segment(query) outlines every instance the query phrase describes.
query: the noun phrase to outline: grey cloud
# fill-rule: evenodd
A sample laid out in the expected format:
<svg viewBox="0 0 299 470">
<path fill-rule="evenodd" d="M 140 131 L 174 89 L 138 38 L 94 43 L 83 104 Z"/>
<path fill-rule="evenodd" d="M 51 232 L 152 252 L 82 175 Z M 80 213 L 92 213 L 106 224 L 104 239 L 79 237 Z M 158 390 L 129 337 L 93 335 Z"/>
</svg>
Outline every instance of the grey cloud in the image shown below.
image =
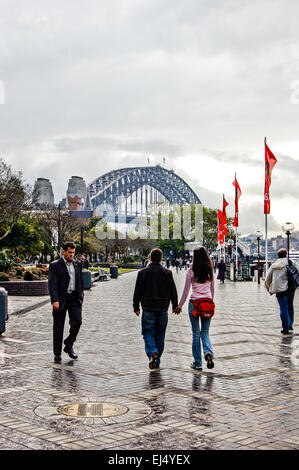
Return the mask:
<svg viewBox="0 0 299 470">
<path fill-rule="evenodd" d="M 289 142 L 297 138 L 299 107 L 291 104 L 290 83 L 299 77 L 299 61 L 296 56 L 299 42 L 297 21 L 299 9 L 297 0 L 255 0 L 248 2 L 237 0 L 187 0 L 89 0 L 70 0 L 45 2 L 10 0 L 1 0 L 0 78 L 6 85 L 6 105 L 0 107 L 0 151 L 16 169 L 22 169 L 28 181 L 49 173 L 58 194 L 64 191 L 72 172 L 83 175 L 87 182 L 99 175 L 118 167 L 146 164 L 146 154 L 154 164 L 161 163 L 162 154 L 167 156 L 167 165 L 175 167 L 174 159 L 192 153 L 207 154 L 215 166 L 219 160 L 233 166 L 246 165 L 263 171 L 263 135 Z M 279 154 L 271 191 L 274 197 L 297 193 L 294 176 L 298 171 L 297 159 Z M 211 191 L 200 189 L 201 178 L 210 178 L 201 168 L 192 181 L 201 199 L 214 206 L 218 196 L 211 179 Z M 250 196 L 263 187 L 263 177 L 259 176 L 256 185 L 243 185 Z M 261 160 L 253 157 L 260 148 Z"/>
<path fill-rule="evenodd" d="M 96 149 L 114 149 L 135 152 L 146 155 L 152 154 L 177 156 L 181 154 L 181 149 L 178 145 L 165 141 L 157 139 L 134 140 L 109 137 L 96 137 L 74 138 L 66 138 L 56 138 L 54 144 L 58 151 L 67 152 L 71 152 L 81 150 L 89 151 L 91 148 Z"/>
<path fill-rule="evenodd" d="M 259 203 L 253 203 L 249 204 L 243 204 L 242 209 L 240 212 L 239 219 L 240 231 L 243 236 L 254 233 L 257 229 L 264 233 L 264 220 L 265 220 L 263 204 Z M 281 230 L 281 226 L 270 213 L 268 216 L 268 230 L 269 236 L 277 234 L 282 234 Z"/>
<path fill-rule="evenodd" d="M 198 149 L 198 152 L 208 156 L 212 159 L 222 162 L 227 163 L 233 164 L 237 162 L 239 166 L 240 165 L 255 166 L 263 164 L 264 163 L 255 158 L 249 153 L 236 153 L 220 150 L 209 148 Z"/>
</svg>

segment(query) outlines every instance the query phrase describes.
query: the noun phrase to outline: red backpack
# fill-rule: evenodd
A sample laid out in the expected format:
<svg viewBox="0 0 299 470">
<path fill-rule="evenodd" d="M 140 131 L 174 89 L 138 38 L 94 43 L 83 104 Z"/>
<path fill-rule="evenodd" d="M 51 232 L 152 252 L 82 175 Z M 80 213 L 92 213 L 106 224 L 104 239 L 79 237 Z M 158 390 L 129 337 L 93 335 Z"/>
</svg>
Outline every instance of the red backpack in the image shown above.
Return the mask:
<svg viewBox="0 0 299 470">
<path fill-rule="evenodd" d="M 199 298 L 201 299 L 192 300 L 192 302 L 194 309 L 192 315 L 196 317 L 199 316 L 202 318 L 212 318 L 215 312 L 215 305 L 212 299 L 210 298 Z"/>
</svg>

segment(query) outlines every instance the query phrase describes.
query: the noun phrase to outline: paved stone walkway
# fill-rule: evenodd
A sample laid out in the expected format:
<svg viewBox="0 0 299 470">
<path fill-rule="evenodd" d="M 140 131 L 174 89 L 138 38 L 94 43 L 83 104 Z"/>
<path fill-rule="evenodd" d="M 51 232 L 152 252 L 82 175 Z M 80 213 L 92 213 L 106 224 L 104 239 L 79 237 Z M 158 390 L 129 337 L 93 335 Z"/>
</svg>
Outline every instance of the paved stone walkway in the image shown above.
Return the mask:
<svg viewBox="0 0 299 470">
<path fill-rule="evenodd" d="M 137 273 L 128 273 L 114 280 L 97 284 L 85 294 L 84 320 L 75 348 L 80 360 L 71 361 L 64 355 L 62 365 L 54 365 L 52 351 L 52 319 L 49 303 L 22 315 L 11 315 L 5 333 L 0 340 L 0 449 L 167 449 L 299 449 L 299 296 L 295 298 L 296 319 L 294 335 L 282 337 L 277 301 L 255 283 L 226 283 L 216 287 L 216 313 L 211 325 L 211 338 L 215 354 L 215 368 L 211 370 L 204 368 L 202 372 L 191 370 L 191 333 L 186 304 L 180 317 L 170 313 L 165 349 L 160 371 L 149 371 L 140 330 L 140 320 L 132 311 L 132 293 Z M 64 405 L 105 402 L 122 407 L 122 414 L 108 418 L 72 417 L 60 413 L 58 409 Z M 178 274 L 174 273 L 180 295 L 186 278 L 183 270 Z"/>
</svg>

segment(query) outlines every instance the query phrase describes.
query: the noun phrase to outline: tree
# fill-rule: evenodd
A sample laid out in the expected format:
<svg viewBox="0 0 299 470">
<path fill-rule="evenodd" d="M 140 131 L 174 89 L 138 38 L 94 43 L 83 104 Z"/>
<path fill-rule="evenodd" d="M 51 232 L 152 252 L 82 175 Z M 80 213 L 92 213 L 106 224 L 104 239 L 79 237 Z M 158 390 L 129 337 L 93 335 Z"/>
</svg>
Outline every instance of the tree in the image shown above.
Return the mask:
<svg viewBox="0 0 299 470">
<path fill-rule="evenodd" d="M 3 240 L 11 231 L 15 224 L 20 218 L 23 212 L 31 209 L 33 200 L 32 191 L 29 185 L 25 184 L 22 179 L 22 173 L 20 172 L 16 173 L 12 171 L 11 167 L 4 162 L 4 160 L 0 158 L 0 240 Z"/>
<path fill-rule="evenodd" d="M 99 252 L 104 254 L 105 248 L 104 241 L 96 237 L 95 232 L 95 224 L 91 223 L 86 224 L 88 225 L 81 226 L 83 229 L 83 253 L 87 253 L 91 255 L 99 253 Z M 81 254 L 81 229 L 79 234 L 78 232 L 73 239 L 73 240 L 76 245 L 76 252 Z"/>
<path fill-rule="evenodd" d="M 42 241 L 45 241 L 47 247 L 54 246 L 55 241 L 53 236 L 54 232 L 58 233 L 58 243 L 56 243 L 58 250 L 59 250 L 63 242 L 67 240 L 72 241 L 80 231 L 81 223 L 76 219 L 71 217 L 69 210 L 63 210 L 56 206 L 42 205 L 39 210 L 33 213 L 33 217 L 38 224 L 42 232 Z"/>
<path fill-rule="evenodd" d="M 216 249 L 218 244 L 217 235 L 217 219 L 218 215 L 217 213 L 217 209 L 214 209 L 203 207 L 203 246 L 205 246 L 209 253 L 210 253 Z"/>
<path fill-rule="evenodd" d="M 217 209 L 207 208 L 203 207 L 203 244 L 207 249 L 209 253 L 210 253 L 216 249 L 218 245 L 217 232 L 218 227 L 217 222 L 218 214 Z M 233 218 L 227 217 L 227 229 L 228 233 L 226 237 L 226 242 L 230 238 L 234 238 L 234 233 L 232 225 L 233 221 Z"/>
<path fill-rule="evenodd" d="M 38 254 L 44 249 L 44 244 L 41 240 L 40 236 L 40 232 L 36 226 L 31 222 L 27 221 L 23 218 L 15 223 L 10 232 L 4 239 L 0 241 L 0 248 L 3 247 L 9 248 L 18 256 L 21 254 L 28 255 L 26 254 L 34 255 Z"/>
</svg>

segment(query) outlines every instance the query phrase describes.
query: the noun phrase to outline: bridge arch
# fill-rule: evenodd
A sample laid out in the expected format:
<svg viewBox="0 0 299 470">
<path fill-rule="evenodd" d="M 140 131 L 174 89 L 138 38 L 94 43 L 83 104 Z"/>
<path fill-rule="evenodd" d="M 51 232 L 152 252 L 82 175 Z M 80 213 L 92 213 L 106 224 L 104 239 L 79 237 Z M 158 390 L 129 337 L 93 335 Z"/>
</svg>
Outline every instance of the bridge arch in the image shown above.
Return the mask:
<svg viewBox="0 0 299 470">
<path fill-rule="evenodd" d="M 88 186 L 88 190 L 92 208 L 94 209 L 105 204 L 112 206 L 116 212 L 137 213 L 147 212 L 149 205 L 156 202 L 165 202 L 176 205 L 197 204 L 202 204 L 198 197 L 188 184 L 172 170 L 167 170 L 159 165 L 155 166 L 126 168 L 111 171 L 101 176 L 92 181 Z M 127 207 L 128 198 L 130 207 Z M 125 200 L 125 208 L 122 207 Z"/>
</svg>

